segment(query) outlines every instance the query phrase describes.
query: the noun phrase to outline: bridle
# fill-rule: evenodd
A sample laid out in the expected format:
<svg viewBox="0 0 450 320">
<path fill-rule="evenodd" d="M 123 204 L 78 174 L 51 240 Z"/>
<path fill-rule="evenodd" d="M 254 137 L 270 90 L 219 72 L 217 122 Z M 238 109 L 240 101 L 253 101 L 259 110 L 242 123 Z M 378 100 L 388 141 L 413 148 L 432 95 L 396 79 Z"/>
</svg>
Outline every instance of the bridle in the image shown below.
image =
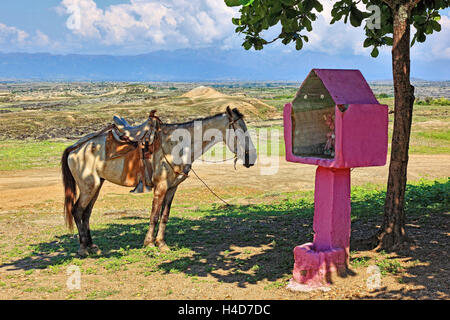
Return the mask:
<svg viewBox="0 0 450 320">
<path fill-rule="evenodd" d="M 233 151 L 234 155 L 233 160 L 234 158 L 234 168 L 236 171 L 236 165 L 238 158 L 238 150 L 237 152 L 238 145 L 237 136 L 236 132 L 237 130 L 235 126 L 235 123 L 243 118 L 242 116 L 238 116 L 235 120 L 230 114 L 227 113 L 228 118 L 229 122 L 228 128 L 233 129 L 234 135 L 234 146 L 235 150 Z"/>
<path fill-rule="evenodd" d="M 234 151 L 232 151 L 234 154 L 233 158 L 229 159 L 226 159 L 219 162 L 224 162 L 233 159 L 234 161 L 234 167 L 236 171 L 236 164 L 238 159 L 237 142 L 237 136 L 236 132 L 237 130 L 235 124 L 235 123 L 243 118 L 242 116 L 239 116 L 235 119 L 227 113 L 228 118 L 229 122 L 228 127 L 229 129 L 233 129 L 234 135 Z M 166 156 L 166 152 L 164 150 L 161 143 L 161 149 L 163 156 L 168 164 L 171 168 L 174 173 L 178 175 L 183 175 L 187 177 L 189 175 L 183 172 L 178 172 L 168 160 Z M 159 123 L 160 125 L 163 124 L 162 120 L 154 115 L 153 110 L 149 118 L 151 118 L 156 119 Z M 156 139 L 161 139 L 160 133 L 161 129 L 159 127 L 156 133 L 155 138 Z M 192 167 L 191 170 L 193 170 Z"/>
<path fill-rule="evenodd" d="M 232 128 L 234 132 L 234 140 L 235 150 L 233 151 L 234 155 L 234 167 L 236 170 L 236 163 L 238 159 L 237 156 L 237 139 L 236 128 L 235 123 L 243 118 L 243 116 L 239 116 L 235 119 L 227 113 L 229 121 L 228 128 Z M 209 191 L 226 205 L 230 207 L 230 204 L 214 192 L 203 179 L 201 179 L 192 167 L 190 169 L 195 175 L 205 186 Z M 161 146 L 160 148 L 162 152 L 164 158 L 166 162 L 172 170 L 176 175 L 184 175 L 186 178 L 190 176 L 182 171 L 178 172 L 168 160 L 165 152 L 161 142 Z M 162 120 L 155 116 L 153 110 L 149 117 L 156 119 L 159 123 L 161 125 L 163 124 Z M 162 127 L 160 126 L 156 132 L 155 139 L 161 139 L 160 132 Z"/>
</svg>

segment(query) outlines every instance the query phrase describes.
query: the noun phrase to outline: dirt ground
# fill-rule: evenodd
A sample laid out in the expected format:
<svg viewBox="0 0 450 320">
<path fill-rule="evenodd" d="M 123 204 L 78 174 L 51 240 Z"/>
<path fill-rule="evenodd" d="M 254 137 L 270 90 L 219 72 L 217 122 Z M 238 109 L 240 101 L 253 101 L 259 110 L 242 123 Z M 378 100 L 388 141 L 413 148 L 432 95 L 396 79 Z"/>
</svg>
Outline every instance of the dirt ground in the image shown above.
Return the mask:
<svg viewBox="0 0 450 320">
<path fill-rule="evenodd" d="M 199 175 L 203 179 L 211 186 L 235 185 L 263 191 L 284 192 L 314 189 L 315 166 L 286 162 L 283 158 L 279 158 L 266 165 L 257 165 L 249 169 L 239 166 L 234 170 L 231 163 L 219 164 L 215 163 L 195 162 L 193 167 Z M 47 201 L 61 201 L 62 193 L 61 175 L 59 168 L 40 169 L 2 172 L 0 176 L 0 213 L 11 210 L 21 209 Z M 410 155 L 408 167 L 408 181 L 422 178 L 432 179 L 450 176 L 450 155 Z M 385 184 L 388 176 L 388 165 L 381 167 L 355 168 L 352 172 L 352 185 L 360 185 L 368 183 Z M 124 194 L 129 193 L 129 189 L 106 182 L 100 194 L 105 194 L 110 192 Z M 192 173 L 189 180 L 180 185 L 179 190 L 202 186 L 202 184 Z M 271 166 L 275 169 L 278 161 L 278 168 L 273 170 L 275 174 L 266 174 L 272 172 Z"/>
<path fill-rule="evenodd" d="M 281 236 L 287 237 L 302 226 L 312 226 L 309 217 L 292 225 L 279 224 L 281 220 L 257 221 L 258 225 L 277 226 L 283 231 L 272 231 L 262 239 L 254 239 L 258 245 L 252 245 L 252 240 L 227 239 L 228 243 L 210 249 L 202 256 L 203 244 L 196 244 L 192 246 L 200 256 L 174 259 L 171 255 L 164 259 L 167 271 L 146 273 L 140 268 L 149 264 L 133 264 L 131 258 L 127 268 L 106 268 L 104 272 L 99 270 L 102 259 L 88 258 L 82 261 L 83 287 L 77 291 L 68 291 L 65 287 L 67 276 L 65 270 L 51 268 L 50 255 L 37 256 L 47 268 L 30 268 L 30 260 L 11 257 L 0 262 L 0 299 L 218 299 L 361 299 L 365 298 L 412 299 L 449 299 L 450 290 L 448 260 L 449 216 L 447 212 L 436 216 L 434 220 L 422 226 L 420 220 L 408 222 L 408 233 L 417 243 L 407 251 L 389 254 L 360 250 L 352 253 L 352 273 L 345 278 L 335 277 L 332 286 L 325 291 L 293 292 L 285 288 L 290 275 L 278 270 L 268 270 L 265 277 L 251 278 L 256 269 L 273 266 L 267 260 L 279 259 L 275 247 L 284 241 Z M 51 227 L 63 224 L 60 213 L 55 221 L 55 214 L 28 218 L 30 209 L 48 207 L 53 211 L 62 206 L 62 188 L 59 169 L 36 169 L 32 170 L 0 172 L 0 226 L 9 226 L 12 247 L 18 241 L 26 241 L 27 237 L 31 239 Z M 237 194 L 224 197 L 233 204 L 248 204 L 256 200 L 245 195 L 261 193 L 265 195 L 267 203 L 279 193 L 313 189 L 315 166 L 289 163 L 280 157 L 278 171 L 272 175 L 261 175 L 262 164 L 248 169 L 239 166 L 235 172 L 231 164 L 194 164 L 195 171 L 214 189 L 220 190 L 224 185 L 235 186 Z M 410 155 L 408 174 L 409 180 L 441 178 L 450 176 L 450 155 Z M 352 185 L 385 184 L 387 179 L 388 166 L 368 168 L 357 168 L 352 171 Z M 388 265 L 386 270 L 394 268 L 394 272 L 383 274 L 380 287 L 371 290 L 368 285 L 371 275 L 367 267 L 375 262 Z M 130 190 L 106 182 L 99 199 L 100 203 L 108 202 L 108 195 L 126 195 Z M 138 223 L 130 226 L 139 228 L 141 234 L 147 226 L 148 212 L 135 212 L 132 217 L 121 213 L 120 219 L 137 219 Z M 180 191 L 194 189 L 207 193 L 201 182 L 192 176 L 180 186 Z M 232 237 L 246 233 L 251 235 L 251 226 L 245 226 L 238 222 L 223 218 L 225 223 L 230 223 L 235 230 Z M 48 235 L 46 245 L 50 246 L 54 243 L 67 241 L 76 244 L 76 236 Z M 187 263 L 195 258 L 195 267 L 186 266 L 185 272 L 179 272 L 172 260 Z M 352 235 L 360 236 L 366 229 L 362 222 L 352 225 Z M 184 229 L 186 236 L 192 234 L 199 235 L 200 225 L 193 224 Z M 288 252 L 287 258 L 283 256 L 278 263 L 287 265 L 289 270 L 293 262 L 292 255 Z M 245 265 L 246 261 L 259 261 L 243 271 L 235 272 L 236 266 Z M 5 236 L 5 230 L 0 230 L 3 240 L 0 248 L 3 252 L 8 246 Z M 117 230 L 121 235 L 127 233 L 125 224 Z M 117 208 L 112 214 L 117 214 L 127 209 Z M 207 222 L 211 224 L 217 223 L 213 216 Z M 156 257 L 160 254 L 152 251 L 150 256 Z M 178 219 L 173 218 L 172 223 L 180 223 Z M 11 213 L 13 218 L 5 219 Z M 100 229 L 95 236 L 99 237 Z"/>
</svg>

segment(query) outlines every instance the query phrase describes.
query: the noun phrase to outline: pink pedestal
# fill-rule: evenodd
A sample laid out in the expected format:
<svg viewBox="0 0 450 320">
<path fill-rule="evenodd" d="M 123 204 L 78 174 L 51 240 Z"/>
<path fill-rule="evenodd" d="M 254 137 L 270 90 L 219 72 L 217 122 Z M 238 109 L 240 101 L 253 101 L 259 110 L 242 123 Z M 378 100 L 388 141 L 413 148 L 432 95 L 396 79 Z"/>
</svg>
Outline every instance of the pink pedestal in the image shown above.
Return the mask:
<svg viewBox="0 0 450 320">
<path fill-rule="evenodd" d="M 293 277 L 296 282 L 313 286 L 320 286 L 331 282 L 331 276 L 333 272 L 343 272 L 347 269 L 349 256 L 349 249 L 351 226 L 350 214 L 351 210 L 350 195 L 350 169 L 346 168 L 342 169 L 319 167 L 316 172 L 315 189 L 315 202 L 314 221 L 313 228 L 315 233 L 313 243 L 308 243 L 298 246 L 294 250 L 294 257 L 295 261 L 293 273 Z"/>
</svg>

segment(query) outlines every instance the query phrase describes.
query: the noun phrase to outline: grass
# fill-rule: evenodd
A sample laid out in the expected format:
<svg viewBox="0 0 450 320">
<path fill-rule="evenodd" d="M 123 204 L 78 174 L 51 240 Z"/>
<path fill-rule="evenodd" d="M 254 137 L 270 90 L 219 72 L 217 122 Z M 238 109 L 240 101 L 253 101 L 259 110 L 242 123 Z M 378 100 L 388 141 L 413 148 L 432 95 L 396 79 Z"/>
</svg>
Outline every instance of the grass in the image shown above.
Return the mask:
<svg viewBox="0 0 450 320">
<path fill-rule="evenodd" d="M 117 290 L 97 290 L 90 292 L 86 297 L 87 301 L 88 300 L 105 299 L 106 298 L 113 295 L 117 294 L 121 291 Z"/>
<path fill-rule="evenodd" d="M 431 130 L 427 132 L 419 132 L 415 134 L 418 136 L 427 139 L 439 140 L 446 141 L 450 141 L 450 131 L 449 129 L 445 130 L 445 129 L 441 131 L 435 130 Z"/>
<path fill-rule="evenodd" d="M 401 264 L 398 260 L 394 259 L 385 259 L 381 261 L 376 263 L 376 266 L 378 266 L 382 275 L 393 274 L 397 274 L 401 272 L 402 268 Z"/>
<path fill-rule="evenodd" d="M 369 265 L 369 261 L 372 260 L 368 257 L 357 257 L 355 258 L 351 258 L 350 263 L 352 267 L 366 267 Z"/>
<path fill-rule="evenodd" d="M 8 140 L 4 141 L 0 141 L 0 171 L 19 170 L 37 168 L 49 168 L 58 167 L 60 162 L 60 158 L 64 149 L 72 143 L 70 142 L 48 141 L 29 141 Z M 410 145 L 410 154 L 450 154 L 450 132 L 444 123 L 436 127 L 421 126 L 419 122 L 412 130 Z M 278 155 L 282 157 L 285 155 L 285 148 L 281 126 L 275 126 L 267 130 L 266 128 L 249 128 L 256 133 L 256 137 L 253 141 L 257 150 L 259 156 L 263 155 L 265 156 Z M 206 160 L 230 159 L 233 155 L 224 144 L 218 144 L 206 153 L 203 158 Z M 277 130 L 278 134 L 278 143 L 274 143 L 272 130 Z M 263 131 L 264 130 L 264 135 L 260 135 Z"/>
<path fill-rule="evenodd" d="M 427 98 L 420 99 L 416 99 L 415 103 L 418 105 L 431 105 L 446 106 L 450 106 L 450 100 L 444 97 L 439 98 L 425 97 Z"/>
<path fill-rule="evenodd" d="M 59 164 L 60 158 L 64 149 L 71 143 L 67 142 L 37 141 L 19 141 L 0 141 L 0 171 L 16 170 L 20 170 L 34 168 L 38 168 L 57 167 Z"/>
</svg>

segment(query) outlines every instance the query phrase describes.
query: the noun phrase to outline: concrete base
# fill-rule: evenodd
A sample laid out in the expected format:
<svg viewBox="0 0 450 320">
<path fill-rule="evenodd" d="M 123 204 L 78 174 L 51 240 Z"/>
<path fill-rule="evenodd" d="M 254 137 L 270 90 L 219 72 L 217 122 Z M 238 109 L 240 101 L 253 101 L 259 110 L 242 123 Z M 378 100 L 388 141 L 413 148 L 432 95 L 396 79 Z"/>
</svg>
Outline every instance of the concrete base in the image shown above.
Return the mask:
<svg viewBox="0 0 450 320">
<path fill-rule="evenodd" d="M 346 273 L 348 264 L 351 221 L 350 216 L 351 209 L 350 202 L 350 169 L 339 169 L 326 168 L 318 166 L 316 173 L 314 223 L 313 221 L 314 236 L 313 243 L 308 243 L 294 248 L 294 263 L 293 278 L 297 283 L 307 285 L 311 287 L 320 287 L 331 282 L 331 274 L 336 273 L 343 276 Z"/>
<path fill-rule="evenodd" d="M 287 286 L 287 289 L 296 292 L 305 292 L 320 291 L 327 292 L 325 291 L 330 291 L 331 289 L 328 285 L 326 286 L 311 286 L 307 284 L 303 284 L 299 283 L 292 278 L 291 278 Z"/>
<path fill-rule="evenodd" d="M 341 275 L 346 273 L 347 267 L 348 256 L 346 248 L 334 248 L 327 250 L 317 251 L 312 243 L 308 243 L 297 247 L 294 250 L 294 258 L 295 260 L 293 274 L 293 280 L 300 284 L 304 284 L 313 288 L 321 287 L 331 283 L 331 277 L 333 273 Z"/>
</svg>

